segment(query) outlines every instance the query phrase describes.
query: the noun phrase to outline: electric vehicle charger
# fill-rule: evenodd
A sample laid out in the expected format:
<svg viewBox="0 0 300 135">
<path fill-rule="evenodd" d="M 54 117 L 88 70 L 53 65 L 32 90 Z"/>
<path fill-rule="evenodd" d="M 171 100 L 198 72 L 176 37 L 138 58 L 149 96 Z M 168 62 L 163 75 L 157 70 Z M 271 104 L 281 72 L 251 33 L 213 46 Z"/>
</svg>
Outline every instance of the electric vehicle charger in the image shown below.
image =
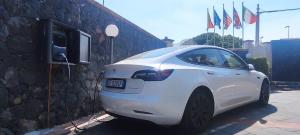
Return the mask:
<svg viewBox="0 0 300 135">
<path fill-rule="evenodd" d="M 87 130 L 84 128 L 79 128 L 73 121 L 70 116 L 67 103 L 68 91 L 70 83 L 70 75 L 71 77 L 70 70 L 70 64 L 67 58 L 64 53 L 59 54 L 64 58 L 67 63 L 68 69 L 68 80 L 67 87 L 65 91 L 65 96 L 64 100 L 66 112 L 68 118 L 71 123 L 76 130 Z M 90 102 L 92 107 L 90 114 L 94 115 L 93 116 L 92 118 L 94 118 L 96 111 L 95 113 L 96 96 L 97 91 L 99 87 L 98 85 L 101 81 L 103 78 L 103 73 L 105 72 L 101 71 L 98 76 L 96 80 L 96 85 L 94 89 L 93 100 L 93 102 L 91 98 L 88 98 L 92 101 Z M 50 89 L 48 95 L 50 97 L 51 84 L 52 72 L 51 73 L 52 68 L 52 64 L 51 63 L 49 70 L 49 83 L 48 81 L 49 89 Z M 34 18 L 26 16 L 21 16 L 27 18 L 27 19 L 31 19 L 36 22 L 40 21 L 40 18 Z M 50 102 L 48 101 L 48 126 L 50 125 L 49 120 L 50 122 L 49 112 L 50 114 Z M 104 121 L 100 121 L 96 119 L 97 122 L 102 122 Z M 47 99 L 49 100 L 51 99 Z"/>
</svg>

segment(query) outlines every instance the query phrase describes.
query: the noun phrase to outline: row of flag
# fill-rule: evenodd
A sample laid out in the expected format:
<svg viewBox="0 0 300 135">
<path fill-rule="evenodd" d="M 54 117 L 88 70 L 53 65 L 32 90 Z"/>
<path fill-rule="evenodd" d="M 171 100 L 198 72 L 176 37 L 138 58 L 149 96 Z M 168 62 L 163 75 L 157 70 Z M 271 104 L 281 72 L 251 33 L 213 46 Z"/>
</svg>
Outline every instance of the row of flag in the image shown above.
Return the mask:
<svg viewBox="0 0 300 135">
<path fill-rule="evenodd" d="M 226 31 L 227 30 L 229 26 L 233 23 L 233 27 L 237 29 L 239 29 L 243 27 L 238 13 L 234 6 L 233 9 L 233 14 L 232 19 L 230 16 L 223 7 L 223 27 Z M 221 28 L 221 19 L 215 9 L 213 7 L 213 23 L 208 10 L 207 11 L 207 30 L 216 27 L 217 25 L 220 30 Z M 242 17 L 243 21 L 249 24 L 252 24 L 256 22 L 256 15 L 247 8 L 244 6 L 242 6 Z"/>
</svg>

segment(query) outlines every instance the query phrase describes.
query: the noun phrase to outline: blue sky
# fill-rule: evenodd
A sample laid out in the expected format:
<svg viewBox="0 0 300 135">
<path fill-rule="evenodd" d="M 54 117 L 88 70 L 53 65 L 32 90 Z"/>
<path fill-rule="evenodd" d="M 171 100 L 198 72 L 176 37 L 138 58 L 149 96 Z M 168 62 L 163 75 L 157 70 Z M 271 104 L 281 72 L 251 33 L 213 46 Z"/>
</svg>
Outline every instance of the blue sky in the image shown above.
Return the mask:
<svg viewBox="0 0 300 135">
<path fill-rule="evenodd" d="M 105 0 L 105 6 L 154 35 L 160 38 L 167 36 L 172 39 L 175 39 L 175 42 L 179 42 L 184 39 L 190 38 L 206 32 L 206 24 L 207 22 L 206 11 L 208 7 L 210 9 L 210 13 L 212 16 L 212 7 L 214 6 L 220 17 L 222 17 L 222 5 L 224 2 L 226 11 L 232 16 L 232 1 L 226 0 Z M 263 41 L 269 41 L 274 39 L 287 38 L 287 31 L 284 27 L 288 25 L 291 26 L 290 37 L 295 38 L 300 37 L 300 10 L 296 11 L 291 11 L 279 13 L 265 14 L 261 14 L 261 36 L 263 36 Z M 300 8 L 300 0 L 234 0 L 236 9 L 237 9 L 241 18 L 241 3 L 244 2 L 244 5 L 252 11 L 256 13 L 256 6 L 258 2 L 262 10 L 269 10 L 291 8 Z M 245 39 L 255 39 L 255 24 L 251 25 L 245 25 Z M 235 30 L 235 35 L 241 37 L 241 30 Z M 225 34 L 232 34 L 232 26 L 225 32 Z M 222 30 L 217 29 L 216 32 L 221 34 Z M 101 3 L 102 3 L 102 0 L 96 0 Z"/>
</svg>

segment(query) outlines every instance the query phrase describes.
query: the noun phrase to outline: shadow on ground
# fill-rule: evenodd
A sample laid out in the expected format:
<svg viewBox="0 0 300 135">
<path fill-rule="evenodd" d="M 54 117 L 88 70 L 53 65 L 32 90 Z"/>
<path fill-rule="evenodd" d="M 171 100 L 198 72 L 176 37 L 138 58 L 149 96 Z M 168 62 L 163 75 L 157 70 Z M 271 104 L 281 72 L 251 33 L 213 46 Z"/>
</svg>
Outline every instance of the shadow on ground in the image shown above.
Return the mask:
<svg viewBox="0 0 300 135">
<path fill-rule="evenodd" d="M 215 117 L 210 126 L 203 134 L 234 134 L 239 132 L 249 127 L 257 122 L 264 124 L 269 121 L 264 120 L 264 117 L 276 112 L 277 108 L 273 105 L 269 105 L 265 107 L 260 107 L 255 104 L 250 104 L 245 106 L 244 106 L 222 114 Z M 175 135 L 179 135 L 184 134 L 176 127 L 162 127 L 148 122 L 135 120 L 130 120 L 114 119 L 109 121 L 101 123 L 101 124 L 79 134 L 82 135 L 94 135 L 98 134 L 109 135 L 166 135 L 170 134 Z"/>
<path fill-rule="evenodd" d="M 261 107 L 253 103 L 233 110 L 220 115 L 216 117 L 211 125 L 211 127 L 204 133 L 211 134 L 235 134 L 251 126 L 257 122 L 258 122 L 263 125 L 269 122 L 264 119 L 264 117 L 265 117 L 276 112 L 277 112 L 277 108 L 271 104 L 265 107 Z"/>
</svg>

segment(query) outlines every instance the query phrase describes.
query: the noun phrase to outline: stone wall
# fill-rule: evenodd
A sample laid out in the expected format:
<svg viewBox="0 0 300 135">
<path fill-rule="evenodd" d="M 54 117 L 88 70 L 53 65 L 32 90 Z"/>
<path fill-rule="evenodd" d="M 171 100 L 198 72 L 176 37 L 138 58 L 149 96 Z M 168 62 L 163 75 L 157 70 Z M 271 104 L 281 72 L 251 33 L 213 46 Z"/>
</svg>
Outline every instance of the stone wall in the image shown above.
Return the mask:
<svg viewBox="0 0 300 135">
<path fill-rule="evenodd" d="M 119 35 L 115 41 L 115 54 L 116 60 L 120 60 L 132 55 L 148 50 L 164 47 L 166 46 L 162 41 L 130 22 L 92 0 L 0 0 L 0 134 L 7 133 L 19 134 L 40 128 L 45 128 L 47 124 L 48 75 L 49 66 L 40 62 L 40 47 L 44 44 L 39 44 L 38 39 L 39 32 L 37 20 L 42 19 L 51 18 L 81 30 L 92 35 L 92 48 L 91 63 L 88 65 L 81 65 L 71 66 L 71 85 L 69 85 L 68 99 L 70 111 L 73 118 L 77 118 L 88 114 L 90 110 L 90 98 L 93 94 L 93 89 L 96 83 L 95 80 L 98 72 L 100 72 L 105 64 L 109 63 L 109 48 L 104 31 L 105 27 L 109 24 L 114 23 L 119 27 L 120 31 Z M 68 121 L 65 112 L 64 102 L 67 85 L 67 71 L 66 66 L 54 65 L 52 74 L 51 119 L 51 126 Z"/>
</svg>

